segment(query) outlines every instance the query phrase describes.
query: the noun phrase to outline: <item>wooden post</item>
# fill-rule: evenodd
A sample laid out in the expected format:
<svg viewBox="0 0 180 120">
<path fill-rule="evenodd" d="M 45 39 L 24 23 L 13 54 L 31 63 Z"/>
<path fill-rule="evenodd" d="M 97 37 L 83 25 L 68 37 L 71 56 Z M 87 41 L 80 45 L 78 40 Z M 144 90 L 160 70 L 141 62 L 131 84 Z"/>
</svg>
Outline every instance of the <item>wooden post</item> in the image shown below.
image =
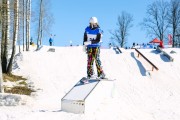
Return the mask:
<svg viewBox="0 0 180 120">
<path fill-rule="evenodd" d="M 138 59 L 140 55 L 138 52 Z"/>
<path fill-rule="evenodd" d="M 154 67 L 152 67 L 152 72 L 154 69 Z"/>
</svg>

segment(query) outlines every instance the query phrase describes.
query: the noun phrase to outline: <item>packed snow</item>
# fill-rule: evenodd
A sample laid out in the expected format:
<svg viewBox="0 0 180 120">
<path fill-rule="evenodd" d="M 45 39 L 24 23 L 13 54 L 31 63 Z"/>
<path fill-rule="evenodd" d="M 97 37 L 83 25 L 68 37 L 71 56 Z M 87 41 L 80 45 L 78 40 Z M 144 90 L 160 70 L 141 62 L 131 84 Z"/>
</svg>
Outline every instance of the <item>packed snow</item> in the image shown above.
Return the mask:
<svg viewBox="0 0 180 120">
<path fill-rule="evenodd" d="M 176 48 L 167 48 L 163 50 L 174 58 L 173 62 L 169 61 L 165 56 L 153 49 L 139 49 L 149 60 L 159 68 L 159 70 L 152 70 L 152 66 L 147 63 L 141 56 L 137 57 L 138 55 L 134 49 L 127 49 L 129 50 L 121 49 L 123 52 L 118 54 L 114 49 L 101 49 L 100 58 L 102 62 L 104 73 L 105 71 L 107 77 L 116 79 L 116 81 L 101 81 L 102 85 L 100 90 L 95 88 L 94 93 L 98 92 L 95 97 L 101 98 L 101 101 L 92 105 L 92 110 L 84 114 L 80 114 L 68 113 L 61 110 L 61 100 L 69 91 L 81 78 L 86 76 L 87 54 L 82 50 L 82 46 L 62 47 L 43 46 L 39 51 L 35 51 L 35 47 L 31 47 L 31 50 L 27 52 L 18 53 L 15 58 L 13 69 L 13 73 L 17 75 L 21 75 L 27 78 L 29 86 L 36 91 L 29 96 L 3 93 L 0 94 L 0 120 L 58 120 L 56 119 L 65 120 L 180 120 L 180 73 L 179 75 L 180 67 L 180 49 Z M 55 52 L 48 51 L 50 48 L 54 48 Z"/>
</svg>

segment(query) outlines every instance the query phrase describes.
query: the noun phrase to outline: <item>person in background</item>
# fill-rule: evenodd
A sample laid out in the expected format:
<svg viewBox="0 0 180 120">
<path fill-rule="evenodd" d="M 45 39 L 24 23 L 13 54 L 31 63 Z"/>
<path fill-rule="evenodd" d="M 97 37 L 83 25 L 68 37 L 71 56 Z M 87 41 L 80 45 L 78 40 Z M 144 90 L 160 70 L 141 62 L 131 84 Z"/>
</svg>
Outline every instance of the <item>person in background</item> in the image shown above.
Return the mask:
<svg viewBox="0 0 180 120">
<path fill-rule="evenodd" d="M 85 30 L 84 35 L 83 45 L 87 46 L 86 47 L 87 57 L 88 58 L 87 63 L 87 78 L 91 78 L 93 74 L 93 67 L 94 61 L 95 61 L 97 69 L 97 72 L 98 78 L 102 79 L 105 78 L 105 75 L 101 65 L 100 54 L 100 46 L 102 41 L 101 40 L 103 31 L 100 29 L 97 18 L 95 17 L 91 17 L 89 21 L 89 26 L 87 26 Z"/>
<path fill-rule="evenodd" d="M 53 39 L 50 37 L 49 40 L 49 45 L 52 46 Z"/>
<path fill-rule="evenodd" d="M 33 45 L 33 38 L 31 37 L 30 41 L 30 45 Z"/>
<path fill-rule="evenodd" d="M 135 44 L 134 42 L 131 48 L 131 49 L 135 48 Z"/>
</svg>

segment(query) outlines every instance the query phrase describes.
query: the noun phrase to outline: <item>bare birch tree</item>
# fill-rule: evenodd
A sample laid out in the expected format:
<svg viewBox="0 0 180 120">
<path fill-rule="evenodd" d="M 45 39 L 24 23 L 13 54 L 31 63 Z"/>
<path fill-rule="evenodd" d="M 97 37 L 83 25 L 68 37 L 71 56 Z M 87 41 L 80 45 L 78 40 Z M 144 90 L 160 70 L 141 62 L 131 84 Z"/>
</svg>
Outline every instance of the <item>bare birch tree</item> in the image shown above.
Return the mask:
<svg viewBox="0 0 180 120">
<path fill-rule="evenodd" d="M 7 69 L 7 73 L 10 74 L 12 71 L 12 65 L 16 51 L 16 43 L 18 35 L 18 30 L 19 26 L 18 28 L 19 24 L 18 21 L 19 19 L 18 14 L 19 16 L 18 12 L 19 4 L 19 0 L 14 0 L 14 19 L 13 34 L 13 38 L 12 51 L 11 55 Z"/>
<path fill-rule="evenodd" d="M 0 64 L 0 93 L 3 93 L 4 91 L 3 86 L 3 82 L 2 69 L 2 64 Z M 0 61 L 1 63 L 1 58 Z"/>
<path fill-rule="evenodd" d="M 0 0 L 0 32 L 1 34 L 1 30 L 2 26 L 1 28 L 2 20 L 2 0 Z M 1 39 L 1 35 L 0 37 Z"/>
<path fill-rule="evenodd" d="M 30 37 L 30 25 L 31 11 L 31 0 L 26 0 L 26 51 L 29 51 Z"/>
<path fill-rule="evenodd" d="M 179 26 L 180 28 L 180 1 L 176 0 L 171 0 L 170 5 L 170 9 L 169 18 L 168 16 L 169 20 L 168 18 L 170 24 L 172 28 L 172 33 L 173 47 L 178 44 L 178 40 L 177 42 L 175 38 L 176 36 L 177 34 L 178 36 L 178 28 L 180 30 Z"/>
<path fill-rule="evenodd" d="M 117 22 L 118 29 L 113 32 L 110 32 L 112 35 L 111 39 L 115 40 L 119 43 L 120 47 L 124 47 L 125 43 L 126 45 L 129 29 L 133 26 L 132 22 L 133 20 L 133 16 L 130 14 L 123 11 L 119 17 L 118 15 L 118 24 Z"/>
<path fill-rule="evenodd" d="M 158 37 L 159 39 L 163 41 L 165 37 L 166 35 L 167 37 L 167 32 L 169 25 L 169 24 L 167 20 L 168 14 L 168 3 L 162 0 L 158 0 L 160 1 L 156 1 L 149 5 L 147 11 L 147 17 L 143 19 L 142 27 L 147 31 L 147 35 L 153 37 Z"/>
<path fill-rule="evenodd" d="M 2 72 L 5 73 L 7 72 L 7 68 L 8 52 L 8 48 L 9 34 L 10 24 L 10 20 L 9 5 L 9 0 L 2 0 L 2 13 L 1 11 L 2 15 L 2 25 L 0 26 L 2 26 L 1 30 L 2 28 L 1 35 L 2 33 L 1 48 L 1 54 L 2 68 Z"/>
<path fill-rule="evenodd" d="M 38 0 L 37 3 L 38 7 L 37 5 L 36 11 L 39 11 L 35 13 L 37 14 L 33 16 L 35 18 L 33 18 L 35 23 L 38 24 L 35 26 L 37 26 L 36 30 L 37 32 L 36 31 L 37 35 L 37 49 L 39 49 L 39 48 L 42 44 L 43 41 L 42 41 L 45 37 L 49 36 L 48 37 L 51 35 L 50 31 L 51 27 L 54 22 L 53 15 L 51 12 L 51 0 Z M 34 16 L 38 16 L 38 18 L 36 17 Z"/>
<path fill-rule="evenodd" d="M 3 93 L 4 91 L 3 87 L 3 83 L 2 70 L 1 57 L 0 58 L 0 93 Z M 0 32 L 1 34 L 2 24 L 2 0 L 0 0 Z M 0 56 L 1 54 L 1 45 L 0 47 Z M 0 38 L 1 38 L 1 37 L 0 36 Z"/>
<path fill-rule="evenodd" d="M 43 15 L 42 10 L 42 4 L 43 0 L 40 0 L 39 14 L 39 19 L 38 30 L 38 34 L 37 45 L 37 49 L 39 49 L 39 47 L 42 43 L 41 39 L 42 41 L 42 13 Z"/>
<path fill-rule="evenodd" d="M 19 30 L 21 29 L 21 32 L 22 32 L 22 36 L 21 36 L 22 37 L 22 47 L 23 47 L 23 51 L 25 51 L 25 43 L 27 43 L 25 42 L 25 11 L 26 9 L 25 9 L 26 4 L 25 4 L 26 3 L 25 0 L 23 0 L 21 1 L 22 3 L 21 4 L 23 4 L 21 5 L 22 7 L 20 7 L 21 8 L 21 12 L 20 13 L 21 13 L 21 15 L 20 14 L 21 18 L 20 18 L 22 22 L 21 23 L 22 24 L 22 27 L 21 26 Z M 20 1 L 19 2 L 20 2 Z"/>
</svg>

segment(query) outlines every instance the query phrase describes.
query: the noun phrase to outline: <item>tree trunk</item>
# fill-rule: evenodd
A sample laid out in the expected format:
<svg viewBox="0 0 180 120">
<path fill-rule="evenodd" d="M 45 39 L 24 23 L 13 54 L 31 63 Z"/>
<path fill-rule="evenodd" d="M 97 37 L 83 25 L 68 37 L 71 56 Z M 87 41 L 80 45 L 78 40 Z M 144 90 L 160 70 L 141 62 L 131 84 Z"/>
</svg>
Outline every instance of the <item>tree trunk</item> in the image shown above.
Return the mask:
<svg viewBox="0 0 180 120">
<path fill-rule="evenodd" d="M 2 67 L 0 63 L 0 93 L 3 93 L 4 91 L 3 86 L 3 82 L 2 71 Z M 1 63 L 1 59 L 0 61 Z"/>
<path fill-rule="evenodd" d="M 0 93 L 4 93 L 3 84 L 2 69 L 2 64 L 0 64 L 0 89 Z M 0 48 L 0 53 L 1 51 L 1 46 Z M 0 63 L 1 63 L 1 57 L 0 59 Z"/>
<path fill-rule="evenodd" d="M 23 50 L 24 52 L 25 44 L 25 38 L 24 36 L 25 32 L 24 34 L 25 26 L 25 16 L 24 12 L 25 14 L 24 10 L 25 11 L 24 7 L 25 9 L 25 4 L 24 0 L 23 1 L 23 12 L 21 13 L 23 13 L 22 17 L 23 21 L 22 20 L 23 24 L 23 37 L 22 35 L 23 39 Z"/>
<path fill-rule="evenodd" d="M 1 2 L 0 5 L 1 5 L 0 8 L 1 9 L 0 14 L 0 28 L 1 26 L 0 31 L 1 29 L 0 33 L 4 33 L 2 31 L 2 23 L 4 23 L 3 19 L 4 20 L 3 16 L 4 18 L 3 13 L 4 15 L 4 7 L 2 5 L 2 1 L 0 1 Z M 3 93 L 4 91 L 3 87 L 3 83 L 2 70 L 2 63 L 1 65 L 2 61 L 1 63 L 1 57 L 0 58 L 0 93 Z M 0 56 L 1 54 L 1 50 L 2 46 L 0 48 Z M 1 45 L 2 45 L 2 41 L 1 40 Z M 3 37 L 2 35 L 1 37 Z"/>
<path fill-rule="evenodd" d="M 31 10 L 30 12 L 31 8 L 30 10 L 31 4 L 31 0 L 26 0 L 26 51 L 29 51 L 30 37 L 30 14 Z"/>
<path fill-rule="evenodd" d="M 2 64 L 0 64 L 0 89 L 0 93 L 4 93 L 3 84 L 2 69 Z M 1 51 L 1 46 L 0 48 L 0 53 Z M 0 59 L 0 63 L 1 63 L 1 57 Z"/>
<path fill-rule="evenodd" d="M 19 0 L 14 0 L 14 20 L 13 35 L 13 41 L 12 52 L 10 60 L 8 65 L 7 72 L 9 75 L 12 71 L 12 65 L 13 61 L 16 51 L 16 44 L 18 33 L 18 23 L 19 17 L 18 19 L 18 14 Z"/>
<path fill-rule="evenodd" d="M 31 21 L 30 23 L 31 19 L 31 0 L 29 0 L 28 9 L 29 7 L 28 18 L 29 23 L 28 26 L 28 47 L 29 49 L 30 41 L 30 34 L 31 36 L 30 31 L 30 25 Z"/>
<path fill-rule="evenodd" d="M 42 0 L 40 2 L 40 7 L 39 16 L 39 20 L 38 33 L 37 45 L 37 49 L 39 49 L 39 45 L 43 44 L 41 43 L 42 35 Z"/>
<path fill-rule="evenodd" d="M 2 68 L 2 72 L 5 73 L 7 72 L 7 67 L 8 51 L 8 47 L 9 33 L 9 29 L 10 25 L 9 27 L 10 20 L 9 17 L 10 19 L 9 15 L 10 17 L 9 10 L 9 0 L 3 0 L 2 3 L 3 4 L 2 11 L 2 20 L 3 18 L 2 23 L 2 35 L 1 50 L 1 54 Z"/>
<path fill-rule="evenodd" d="M 26 43 L 27 47 L 26 51 L 29 51 L 30 37 L 30 17 L 31 13 L 30 15 L 31 11 L 31 8 L 30 10 L 31 4 L 31 0 L 27 0 L 26 5 L 26 41 L 27 39 Z"/>
</svg>

